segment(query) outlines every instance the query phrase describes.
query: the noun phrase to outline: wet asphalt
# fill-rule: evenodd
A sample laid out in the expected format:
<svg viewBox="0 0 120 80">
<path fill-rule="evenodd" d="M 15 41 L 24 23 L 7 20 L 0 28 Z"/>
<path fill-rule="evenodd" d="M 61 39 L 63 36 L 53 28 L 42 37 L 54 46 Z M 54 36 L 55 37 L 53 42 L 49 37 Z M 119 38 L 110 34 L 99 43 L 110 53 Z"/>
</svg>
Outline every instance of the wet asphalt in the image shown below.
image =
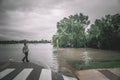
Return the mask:
<svg viewBox="0 0 120 80">
<path fill-rule="evenodd" d="M 15 70 L 7 75 L 0 80 L 12 80 L 24 69 L 28 68 L 32 68 L 33 69 L 31 73 L 29 75 L 26 80 L 39 80 L 40 74 L 41 74 L 41 70 L 45 68 L 42 66 L 40 66 L 36 64 L 30 62 L 26 63 L 28 62 L 0 62 L 0 72 L 6 69 L 11 68 L 15 68 Z M 59 73 L 51 71 L 51 74 L 52 80 L 64 80 L 62 74 L 63 73 Z"/>
</svg>

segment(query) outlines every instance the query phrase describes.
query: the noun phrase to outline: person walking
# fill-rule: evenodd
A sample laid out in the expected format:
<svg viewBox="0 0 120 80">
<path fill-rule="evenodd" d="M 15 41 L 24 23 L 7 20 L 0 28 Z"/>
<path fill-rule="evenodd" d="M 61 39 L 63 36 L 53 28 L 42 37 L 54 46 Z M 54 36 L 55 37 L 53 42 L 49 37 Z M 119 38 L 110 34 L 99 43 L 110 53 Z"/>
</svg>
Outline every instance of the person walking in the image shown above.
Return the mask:
<svg viewBox="0 0 120 80">
<path fill-rule="evenodd" d="M 24 43 L 23 50 L 24 55 L 25 55 L 22 60 L 24 62 L 26 59 L 26 62 L 29 62 L 28 57 L 29 47 L 28 49 L 27 43 Z"/>
</svg>

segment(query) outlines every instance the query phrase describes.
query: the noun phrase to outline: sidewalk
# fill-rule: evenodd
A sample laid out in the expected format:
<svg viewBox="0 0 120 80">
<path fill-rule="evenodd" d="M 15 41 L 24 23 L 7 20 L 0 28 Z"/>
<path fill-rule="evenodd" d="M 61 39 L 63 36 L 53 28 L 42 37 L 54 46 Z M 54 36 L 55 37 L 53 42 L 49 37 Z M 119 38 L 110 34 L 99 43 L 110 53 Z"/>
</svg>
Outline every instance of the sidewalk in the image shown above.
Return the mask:
<svg viewBox="0 0 120 80">
<path fill-rule="evenodd" d="M 76 74 L 80 80 L 120 80 L 120 68 L 113 68 L 109 69 L 94 69 L 84 70 L 76 71 Z"/>
</svg>

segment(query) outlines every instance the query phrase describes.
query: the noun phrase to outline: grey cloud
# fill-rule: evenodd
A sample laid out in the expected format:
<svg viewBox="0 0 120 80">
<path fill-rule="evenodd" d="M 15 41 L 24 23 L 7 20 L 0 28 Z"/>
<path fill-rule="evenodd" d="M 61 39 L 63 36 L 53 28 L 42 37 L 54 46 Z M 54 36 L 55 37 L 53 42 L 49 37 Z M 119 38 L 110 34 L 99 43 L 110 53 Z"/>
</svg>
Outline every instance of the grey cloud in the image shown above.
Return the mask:
<svg viewBox="0 0 120 80">
<path fill-rule="evenodd" d="M 9 38 L 4 35 L 1 36 L 0 34 L 0 40 L 10 40 L 10 38 Z M 12 39 L 11 38 L 11 40 L 12 40 Z"/>
<path fill-rule="evenodd" d="M 30 32 L 26 30 L 27 31 L 23 31 L 11 29 L 7 28 L 6 29 L 2 28 L 4 29 L 0 29 L 1 30 L 0 33 L 0 40 L 6 40 L 19 39 L 19 40 L 24 39 L 29 39 L 32 38 L 30 39 L 34 38 L 29 36 L 33 36 L 35 34 L 32 32 Z"/>
<path fill-rule="evenodd" d="M 23 38 L 34 39 L 34 36 L 40 35 L 38 37 L 40 36 L 40 38 L 46 38 L 42 35 L 45 34 L 47 35 L 51 33 L 48 33 L 52 31 L 48 31 L 50 30 L 48 26 L 53 26 L 54 23 L 50 24 L 49 23 L 49 22 L 47 22 L 48 24 L 47 25 L 45 21 L 50 21 L 48 19 L 47 17 L 46 20 L 45 20 L 45 16 L 48 15 L 50 10 L 55 8 L 56 6 L 57 5 L 64 2 L 64 0 L 59 1 L 53 0 L 0 0 L 0 29 L 1 39 L 11 39 L 15 38 L 13 39 L 20 38 L 18 39 Z M 39 17 L 41 17 L 41 20 L 38 20 L 41 22 L 39 26 L 41 26 L 36 28 L 36 21 L 35 23 L 30 21 L 29 23 L 29 19 L 31 18 L 28 18 L 34 15 L 31 15 L 29 17 L 29 12 L 33 12 L 34 11 L 38 12 L 38 10 L 40 14 L 43 14 Z M 23 26 L 28 26 L 28 27 L 29 28 L 30 25 L 31 27 L 32 25 L 33 31 L 33 32 L 28 31 L 32 29 L 29 29 L 20 29 L 23 28 L 27 28 Z M 23 13 L 23 15 L 18 14 L 20 13 Z M 33 18 L 34 20 L 35 16 Z M 50 34 L 52 35 L 54 33 Z M 48 29 L 47 31 L 45 30 Z M 25 16 L 24 14 L 25 12 Z M 42 19 L 43 17 L 43 21 Z M 27 23 L 26 21 L 27 19 Z M 38 22 L 37 24 L 39 24 Z"/>
<path fill-rule="evenodd" d="M 2 0 L 1 2 L 0 9 L 3 10 L 17 10 L 24 9 L 24 10 L 32 8 L 35 4 L 35 1 L 29 0 Z M 31 1 L 32 1 L 32 2 L 31 3 Z"/>
<path fill-rule="evenodd" d="M 120 13 L 120 3 L 118 3 L 118 0 L 76 0 L 76 2 L 70 3 L 65 3 L 63 6 L 65 10 L 67 15 L 78 13 L 82 12 L 84 14 L 89 16 L 90 18 L 91 21 L 92 19 L 92 23 L 95 19 L 103 17 L 105 15 L 109 14 L 113 14 Z"/>
<path fill-rule="evenodd" d="M 60 1 L 52 0 L 0 0 L 0 25 L 10 25 L 10 24 L 12 20 L 12 24 L 13 23 L 12 19 L 13 21 L 12 15 L 10 15 L 10 12 L 14 12 L 11 14 L 14 14 L 13 16 L 14 18 L 18 17 L 20 18 L 21 16 L 16 13 L 16 11 L 24 13 L 25 11 L 25 15 L 27 11 L 28 13 L 34 11 L 38 12 L 39 10 L 39 14 L 43 15 L 47 14 L 46 15 L 50 14 L 50 10 L 53 9 L 54 9 L 55 6 L 63 2 L 65 2 L 65 0 L 58 0 Z"/>
<path fill-rule="evenodd" d="M 93 23 L 96 18 L 100 18 L 107 14 L 113 14 L 120 13 L 120 0 L 0 0 L 0 39 L 25 39 L 23 38 L 32 39 L 39 39 L 43 38 L 47 39 L 51 39 L 51 36 L 55 33 L 56 29 L 56 22 L 63 18 L 64 17 L 74 14 L 82 12 L 84 14 L 89 16 L 91 21 L 92 21 Z M 54 11 L 54 10 L 58 10 L 59 11 Z"/>
<path fill-rule="evenodd" d="M 71 0 L 1 0 L 0 7 L 1 10 L 17 10 L 30 11 L 36 9 L 34 8 L 44 9 L 48 9 L 53 8 L 57 5 L 68 1 L 73 1 Z"/>
</svg>

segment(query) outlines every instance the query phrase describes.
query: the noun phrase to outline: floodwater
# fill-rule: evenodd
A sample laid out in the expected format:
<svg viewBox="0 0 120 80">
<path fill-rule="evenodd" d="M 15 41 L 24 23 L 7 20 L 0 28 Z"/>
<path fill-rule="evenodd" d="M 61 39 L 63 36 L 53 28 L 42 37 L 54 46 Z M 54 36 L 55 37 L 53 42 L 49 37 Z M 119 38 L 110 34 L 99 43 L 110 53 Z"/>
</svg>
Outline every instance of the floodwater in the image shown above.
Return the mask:
<svg viewBox="0 0 120 80">
<path fill-rule="evenodd" d="M 76 48 L 78 49 L 72 48 L 52 48 L 54 47 L 50 44 L 48 43 L 46 44 L 28 44 L 28 46 L 30 50 L 29 54 L 29 58 L 30 62 L 32 62 L 43 66 L 47 68 L 50 68 L 55 71 L 58 71 L 60 67 L 62 67 L 67 66 L 67 62 L 70 61 L 81 61 L 81 60 L 85 62 L 86 64 L 90 61 L 105 60 L 120 60 L 120 52 L 114 51 L 103 50 L 87 48 L 86 49 L 82 48 Z M 21 60 L 24 56 L 24 53 L 23 55 L 22 50 L 23 44 L 6 44 L 2 45 L 1 43 L 0 48 L 0 60 L 1 62 L 6 61 L 14 61 L 21 62 Z"/>
</svg>

